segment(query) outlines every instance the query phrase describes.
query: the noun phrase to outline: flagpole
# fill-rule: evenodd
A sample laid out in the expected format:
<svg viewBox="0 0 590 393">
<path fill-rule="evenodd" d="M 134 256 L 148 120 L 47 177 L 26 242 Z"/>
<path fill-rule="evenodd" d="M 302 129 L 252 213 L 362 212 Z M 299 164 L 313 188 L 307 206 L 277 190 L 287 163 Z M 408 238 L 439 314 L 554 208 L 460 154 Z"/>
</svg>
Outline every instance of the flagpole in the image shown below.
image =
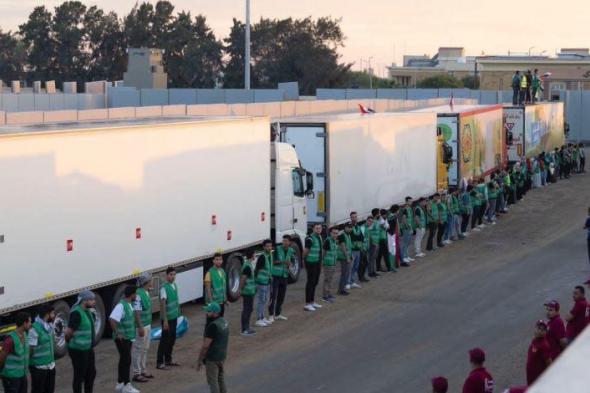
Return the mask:
<svg viewBox="0 0 590 393">
<path fill-rule="evenodd" d="M 245 77 L 244 86 L 246 90 L 250 90 L 250 56 L 251 58 L 250 50 L 251 40 L 250 33 L 251 35 L 250 20 L 250 0 L 246 0 L 246 12 L 245 35 Z"/>
</svg>

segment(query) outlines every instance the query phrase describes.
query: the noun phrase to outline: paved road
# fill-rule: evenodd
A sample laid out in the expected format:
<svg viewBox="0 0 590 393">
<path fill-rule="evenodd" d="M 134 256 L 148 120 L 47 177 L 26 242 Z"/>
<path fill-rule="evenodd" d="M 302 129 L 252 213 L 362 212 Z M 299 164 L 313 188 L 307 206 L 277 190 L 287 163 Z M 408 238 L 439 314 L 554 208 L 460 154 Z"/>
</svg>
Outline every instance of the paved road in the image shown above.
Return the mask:
<svg viewBox="0 0 590 393">
<path fill-rule="evenodd" d="M 590 179 L 584 175 L 539 191 L 533 191 L 496 225 L 435 253 L 400 273 L 387 275 L 316 313 L 305 313 L 301 310 L 302 282 L 289 288 L 287 311 L 289 320 L 262 331 L 254 338 L 244 338 L 233 334 L 227 380 L 232 393 L 261 392 L 426 392 L 431 375 L 444 375 L 449 378 L 452 392 L 458 392 L 469 369 L 466 352 L 470 347 L 481 346 L 488 352 L 488 366 L 496 380 L 500 393 L 507 385 L 524 383 L 524 361 L 535 321 L 543 317 L 543 301 L 550 298 L 557 298 L 567 310 L 571 306 L 570 291 L 590 272 L 582 227 L 590 193 Z M 166 391 L 179 393 L 207 392 L 203 374 L 197 375 L 189 366 L 194 363 L 202 329 L 202 314 L 192 309 L 189 314 L 195 322 L 189 337 L 180 341 L 178 359 L 187 366 L 171 372 L 157 374 L 158 380 L 141 387 L 143 392 L 157 392 L 166 383 Z M 115 369 L 114 349 L 102 343 L 99 352 L 99 366 L 108 367 L 108 378 L 103 375 L 100 392 L 112 390 L 110 379 Z M 230 308 L 229 319 L 237 334 L 239 304 Z"/>
</svg>

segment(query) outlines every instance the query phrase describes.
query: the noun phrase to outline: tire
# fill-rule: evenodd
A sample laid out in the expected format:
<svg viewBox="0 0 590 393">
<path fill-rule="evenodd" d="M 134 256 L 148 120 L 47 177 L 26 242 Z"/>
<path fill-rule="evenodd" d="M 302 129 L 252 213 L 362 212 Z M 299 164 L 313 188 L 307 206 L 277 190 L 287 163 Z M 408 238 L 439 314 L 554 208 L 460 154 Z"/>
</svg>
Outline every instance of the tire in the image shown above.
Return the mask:
<svg viewBox="0 0 590 393">
<path fill-rule="evenodd" d="M 301 248 L 298 243 L 294 242 L 291 247 L 295 250 L 295 254 L 292 261 L 292 266 L 289 270 L 288 284 L 294 283 L 298 281 L 302 268 L 302 255 Z"/>
<path fill-rule="evenodd" d="M 95 330 L 94 345 L 97 345 L 105 332 L 105 330 L 107 323 L 105 306 L 102 298 L 99 294 L 95 292 L 95 301 L 96 303 L 93 311 L 95 315 Z"/>
<path fill-rule="evenodd" d="M 64 300 L 59 300 L 52 304 L 55 312 L 54 330 L 55 334 L 55 342 L 54 353 L 56 358 L 61 358 L 67 354 L 67 344 L 65 340 L 65 336 L 68 324 L 70 311 L 70 306 Z"/>
<path fill-rule="evenodd" d="M 225 270 L 227 278 L 227 297 L 230 302 L 234 302 L 238 300 L 240 296 L 240 286 L 242 263 L 242 257 L 238 254 L 231 254 L 227 260 L 225 264 Z"/>
</svg>

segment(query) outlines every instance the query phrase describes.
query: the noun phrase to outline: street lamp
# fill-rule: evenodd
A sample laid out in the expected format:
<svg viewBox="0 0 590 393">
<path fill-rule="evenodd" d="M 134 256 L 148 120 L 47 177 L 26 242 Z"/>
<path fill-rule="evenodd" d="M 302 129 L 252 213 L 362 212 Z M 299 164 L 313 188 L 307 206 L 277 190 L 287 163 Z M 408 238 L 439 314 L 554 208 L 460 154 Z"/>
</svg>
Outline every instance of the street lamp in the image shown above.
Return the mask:
<svg viewBox="0 0 590 393">
<path fill-rule="evenodd" d="M 246 90 L 250 90 L 250 56 L 251 58 L 250 49 L 250 6 L 250 0 L 246 0 L 246 13 L 245 36 L 245 78 L 244 85 Z"/>
<path fill-rule="evenodd" d="M 370 88 L 371 90 L 373 85 L 372 80 L 372 73 L 371 60 L 373 59 L 372 55 L 368 60 L 369 73 L 370 83 Z"/>
</svg>

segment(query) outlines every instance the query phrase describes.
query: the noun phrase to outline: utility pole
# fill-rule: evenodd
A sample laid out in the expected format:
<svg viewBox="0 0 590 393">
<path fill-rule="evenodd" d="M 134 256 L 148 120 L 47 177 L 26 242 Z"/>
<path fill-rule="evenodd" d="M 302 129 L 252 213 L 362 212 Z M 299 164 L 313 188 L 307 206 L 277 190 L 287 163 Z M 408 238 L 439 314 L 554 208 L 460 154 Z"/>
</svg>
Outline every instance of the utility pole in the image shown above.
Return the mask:
<svg viewBox="0 0 590 393">
<path fill-rule="evenodd" d="M 250 31 L 251 33 L 250 24 L 250 0 L 246 0 L 246 13 L 245 36 L 245 79 L 244 86 L 246 90 L 250 90 L 250 56 L 251 58 L 250 49 Z"/>
<path fill-rule="evenodd" d="M 370 88 L 371 89 L 373 88 L 372 77 L 372 73 L 371 60 L 374 58 L 371 56 L 368 61 L 369 70 L 369 74 Z"/>
</svg>

